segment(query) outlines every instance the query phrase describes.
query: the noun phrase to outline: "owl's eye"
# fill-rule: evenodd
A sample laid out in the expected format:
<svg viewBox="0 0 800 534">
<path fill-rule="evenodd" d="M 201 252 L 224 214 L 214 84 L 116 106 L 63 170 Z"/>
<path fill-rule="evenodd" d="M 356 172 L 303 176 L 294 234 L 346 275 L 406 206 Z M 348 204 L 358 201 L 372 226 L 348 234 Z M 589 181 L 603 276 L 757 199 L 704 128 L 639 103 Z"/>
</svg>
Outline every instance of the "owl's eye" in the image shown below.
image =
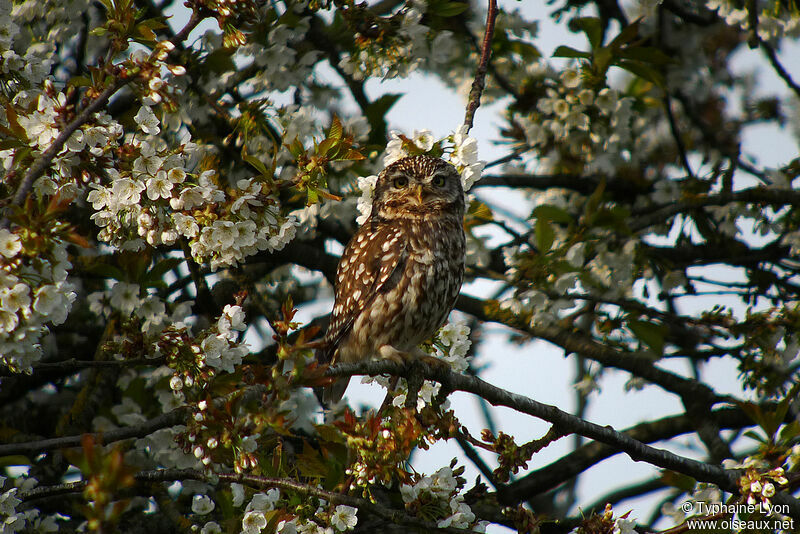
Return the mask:
<svg viewBox="0 0 800 534">
<path fill-rule="evenodd" d="M 435 175 L 432 180 L 432 184 L 436 187 L 443 187 L 445 184 L 445 177 L 442 175 Z"/>
<path fill-rule="evenodd" d="M 408 178 L 404 176 L 399 176 L 393 180 L 393 186 L 396 188 L 401 189 L 407 186 L 408 184 Z"/>
</svg>

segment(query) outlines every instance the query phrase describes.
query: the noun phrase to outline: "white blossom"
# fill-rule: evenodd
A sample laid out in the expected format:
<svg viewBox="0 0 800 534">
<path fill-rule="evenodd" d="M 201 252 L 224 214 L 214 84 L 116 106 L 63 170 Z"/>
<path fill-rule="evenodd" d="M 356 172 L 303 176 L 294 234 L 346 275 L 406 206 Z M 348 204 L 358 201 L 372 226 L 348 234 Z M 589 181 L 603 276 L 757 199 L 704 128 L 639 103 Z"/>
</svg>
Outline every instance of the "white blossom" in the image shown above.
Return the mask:
<svg viewBox="0 0 800 534">
<path fill-rule="evenodd" d="M 214 510 L 215 506 L 214 502 L 209 496 L 205 495 L 195 495 L 193 498 L 191 508 L 194 513 L 201 515 L 205 515 L 209 513 Z"/>
<path fill-rule="evenodd" d="M 19 253 L 22 248 L 21 242 L 18 235 L 15 234 L 4 228 L 0 229 L 0 255 L 6 258 L 13 258 Z"/>
<path fill-rule="evenodd" d="M 267 525 L 267 521 L 262 511 L 249 511 L 244 514 L 242 521 L 242 534 L 259 534 Z"/>
<path fill-rule="evenodd" d="M 149 106 L 142 106 L 134 117 L 134 119 L 141 130 L 147 134 L 156 135 L 160 133 L 159 121 Z"/>
<path fill-rule="evenodd" d="M 356 525 L 358 520 L 357 517 L 357 508 L 344 505 L 338 505 L 331 517 L 331 525 L 336 529 L 343 532 L 348 530 L 352 530 Z"/>
</svg>

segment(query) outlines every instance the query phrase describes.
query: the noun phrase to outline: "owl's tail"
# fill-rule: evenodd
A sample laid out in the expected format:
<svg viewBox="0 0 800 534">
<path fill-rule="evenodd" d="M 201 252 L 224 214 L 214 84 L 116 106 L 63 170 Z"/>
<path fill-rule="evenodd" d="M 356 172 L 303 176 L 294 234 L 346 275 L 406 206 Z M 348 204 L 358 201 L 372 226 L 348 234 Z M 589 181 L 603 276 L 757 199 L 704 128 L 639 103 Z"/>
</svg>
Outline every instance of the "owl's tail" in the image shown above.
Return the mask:
<svg viewBox="0 0 800 534">
<path fill-rule="evenodd" d="M 322 389 L 322 402 L 324 406 L 329 408 L 333 405 L 341 401 L 349 384 L 350 377 L 345 378 L 338 379 L 332 384 L 323 388 Z"/>
<path fill-rule="evenodd" d="M 342 399 L 350 381 L 350 376 L 338 379 L 328 386 L 314 388 L 314 392 L 318 400 L 323 407 L 327 408 L 331 407 Z M 331 344 L 323 342 L 315 351 L 315 358 L 320 363 L 332 363 L 333 352 L 331 349 Z"/>
</svg>

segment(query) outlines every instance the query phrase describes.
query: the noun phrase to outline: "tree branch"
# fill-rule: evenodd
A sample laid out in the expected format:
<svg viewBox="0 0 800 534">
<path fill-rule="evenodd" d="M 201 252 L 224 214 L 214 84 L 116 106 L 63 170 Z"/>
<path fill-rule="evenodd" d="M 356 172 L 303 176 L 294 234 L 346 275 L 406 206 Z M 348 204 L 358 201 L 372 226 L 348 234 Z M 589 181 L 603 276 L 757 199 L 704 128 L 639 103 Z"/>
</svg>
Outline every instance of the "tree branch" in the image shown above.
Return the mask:
<svg viewBox="0 0 800 534">
<path fill-rule="evenodd" d="M 39 372 L 51 372 L 68 373 L 77 371 L 88 368 L 109 368 L 132 367 L 140 365 L 149 366 L 159 366 L 165 363 L 165 358 L 155 358 L 149 359 L 145 358 L 135 359 L 100 361 L 71 358 L 66 360 L 55 362 L 45 362 L 33 364 L 32 366 L 34 373 Z M 0 369 L 0 377 L 18 376 L 18 373 L 11 372 L 6 366 Z"/>
<path fill-rule="evenodd" d="M 652 447 L 614 430 L 609 426 L 602 426 L 581 419 L 557 408 L 499 388 L 476 377 L 454 373 L 440 366 L 433 367 L 422 361 L 416 361 L 406 365 L 387 360 L 361 362 L 354 364 L 337 364 L 326 371 L 325 376 L 350 376 L 360 374 L 375 375 L 386 374 L 407 377 L 414 373 L 440 383 L 449 390 L 469 392 L 484 398 L 493 405 L 507 407 L 552 423 L 563 433 L 576 433 L 613 447 L 636 461 L 643 461 L 662 468 L 678 472 L 700 481 L 713 483 L 725 491 L 735 494 L 739 493 L 737 472 L 689 458 L 679 456 L 669 451 Z M 775 495 L 773 502 L 787 505 L 790 511 L 789 515 L 800 520 L 800 501 L 782 492 Z"/>
<path fill-rule="evenodd" d="M 237 483 L 259 489 L 275 488 L 305 496 L 311 496 L 323 499 L 332 504 L 341 504 L 357 508 L 386 521 L 390 524 L 407 526 L 423 530 L 432 530 L 452 534 L 469 534 L 475 531 L 450 527 L 439 528 L 436 523 L 411 516 L 406 511 L 387 507 L 369 500 L 340 493 L 328 491 L 318 487 L 298 482 L 292 479 L 273 478 L 254 475 L 231 473 L 208 473 L 193 469 L 160 469 L 136 473 L 134 477 L 137 482 L 143 484 L 188 480 L 193 480 L 216 486 L 222 483 L 228 484 Z M 71 483 L 37 487 L 20 495 L 22 501 L 27 501 L 82 491 L 87 485 L 86 480 Z"/>
<path fill-rule="evenodd" d="M 706 385 L 659 368 L 654 365 L 652 358 L 644 354 L 622 352 L 601 344 L 591 339 L 555 326 L 524 324 L 511 318 L 494 318 L 487 310 L 487 303 L 479 299 L 461 294 L 457 301 L 456 308 L 485 321 L 496 322 L 550 342 L 569 352 L 576 352 L 605 366 L 624 370 L 658 385 L 664 389 L 680 396 L 694 396 L 707 400 L 712 403 L 727 402 L 728 398 L 717 394 Z"/>
<path fill-rule="evenodd" d="M 529 473 L 518 481 L 508 485 L 501 491 L 504 501 L 516 502 L 528 499 L 535 495 L 551 490 L 579 475 L 590 467 L 619 453 L 618 449 L 603 443 L 595 441 L 583 445 L 572 452 L 547 465 Z M 648 443 L 669 439 L 695 430 L 692 420 L 686 415 L 676 415 L 655 421 L 642 423 L 619 432 L 641 442 Z M 711 412 L 711 418 L 723 429 L 737 429 L 753 425 L 752 421 L 739 408 L 724 408 Z"/>
<path fill-rule="evenodd" d="M 469 95 L 467 107 L 464 122 L 467 134 L 472 127 L 474 116 L 477 109 L 480 105 L 481 96 L 485 86 L 485 79 L 491 54 L 491 43 L 493 36 L 496 18 L 498 13 L 497 0 L 489 0 L 484 38 L 481 47 L 481 51 L 480 58 L 476 72 Z"/>
<path fill-rule="evenodd" d="M 800 97 L 800 86 L 795 82 L 787 71 L 780 62 L 774 49 L 769 43 L 760 40 L 761 47 L 769 60 L 773 68 L 790 89 L 794 92 L 797 97 Z"/>
<path fill-rule="evenodd" d="M 453 373 L 445 369 L 434 368 L 423 362 L 415 362 L 407 366 L 391 361 L 368 361 L 355 364 L 339 364 L 326 370 L 326 376 L 347 376 L 359 374 L 377 375 L 388 374 L 404 377 L 410 375 L 412 368 L 421 368 L 422 376 L 426 379 L 437 381 L 450 390 L 468 392 L 482 397 L 495 406 L 504 406 L 549 422 L 557 426 L 558 430 L 565 433 L 576 433 L 613 447 L 618 450 L 627 454 L 635 461 L 644 461 L 663 468 L 673 470 L 703 481 L 711 482 L 731 492 L 737 492 L 736 475 L 719 467 L 676 455 L 668 451 L 651 447 L 615 430 L 586 421 L 550 405 L 543 404 L 526 397 L 501 389 L 486 382 L 477 377 Z"/>
<path fill-rule="evenodd" d="M 139 425 L 124 427 L 105 432 L 89 433 L 97 444 L 102 445 L 127 439 L 144 437 L 160 429 L 180 424 L 185 418 L 189 411 L 189 406 L 178 408 L 149 420 Z M 19 443 L 0 444 L 0 456 L 22 455 L 30 456 L 56 449 L 79 447 L 83 438 L 86 434 L 81 434 Z"/>
<path fill-rule="evenodd" d="M 182 406 L 169 412 L 156 417 L 141 424 L 115 429 L 108 432 L 88 433 L 98 445 L 103 445 L 127 439 L 143 437 L 161 429 L 180 424 L 191 410 L 191 406 Z M 0 444 L 0 457 L 19 454 L 26 455 L 32 455 L 50 450 L 80 446 L 83 438 L 88 434 L 81 434 L 21 443 Z M 245 399 L 256 397 L 262 394 L 266 390 L 264 385 L 255 385 L 215 398 L 213 402 L 219 409 L 236 396 L 241 396 Z"/>
<path fill-rule="evenodd" d="M 735 202 L 762 204 L 778 207 L 787 205 L 792 206 L 800 206 L 800 191 L 788 189 L 784 189 L 760 187 L 754 187 L 734 192 L 723 192 L 711 195 L 699 196 L 693 199 L 681 201 L 657 207 L 649 207 L 633 212 L 634 218 L 628 223 L 631 230 L 635 232 L 643 231 L 655 224 L 663 223 L 671 217 L 689 210 L 707 206 L 721 206 Z"/>
</svg>

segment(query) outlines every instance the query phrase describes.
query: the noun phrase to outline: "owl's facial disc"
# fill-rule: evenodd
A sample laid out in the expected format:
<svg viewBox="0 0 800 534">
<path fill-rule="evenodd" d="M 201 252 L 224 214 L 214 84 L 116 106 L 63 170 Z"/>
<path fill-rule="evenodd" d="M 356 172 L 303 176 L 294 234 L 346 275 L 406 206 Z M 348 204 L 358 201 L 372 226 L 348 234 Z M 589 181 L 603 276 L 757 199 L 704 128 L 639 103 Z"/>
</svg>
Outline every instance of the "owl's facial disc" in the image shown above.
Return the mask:
<svg viewBox="0 0 800 534">
<path fill-rule="evenodd" d="M 376 187 L 373 208 L 376 215 L 385 219 L 409 218 L 416 219 L 449 215 L 463 216 L 464 204 L 463 192 L 461 188 L 460 177 L 453 166 L 439 159 L 425 156 L 413 156 L 398 161 L 389 166 L 381 173 Z"/>
</svg>

